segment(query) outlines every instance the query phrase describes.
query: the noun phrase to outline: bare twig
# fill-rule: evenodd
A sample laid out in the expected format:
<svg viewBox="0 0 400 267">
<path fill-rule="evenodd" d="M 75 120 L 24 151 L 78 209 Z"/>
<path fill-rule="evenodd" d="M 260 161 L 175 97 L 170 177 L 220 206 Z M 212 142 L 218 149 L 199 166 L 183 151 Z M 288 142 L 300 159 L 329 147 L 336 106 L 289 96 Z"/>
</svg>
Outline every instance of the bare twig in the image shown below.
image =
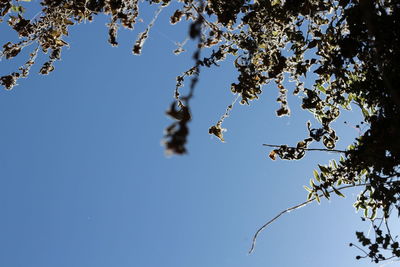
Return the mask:
<svg viewBox="0 0 400 267">
<path fill-rule="evenodd" d="M 264 230 L 271 224 L 284 214 L 303 207 L 317 199 L 314 196 L 313 198 L 294 206 L 289 208 L 282 211 L 273 218 L 267 222 L 257 230 L 253 237 L 251 247 L 248 253 L 251 254 L 254 250 L 258 235 Z M 349 188 L 369 185 L 367 184 L 353 184 L 351 185 L 347 185 L 336 189 L 338 190 L 338 191 Z M 332 190 L 328 192 L 333 194 L 334 190 L 333 190 Z M 324 197 L 324 195 L 322 194 L 318 196 L 320 197 Z"/>
<path fill-rule="evenodd" d="M 238 94 L 234 99 L 232 103 L 227 107 L 225 112 L 221 117 L 217 123 L 217 124 L 221 125 L 224 120 L 228 117 L 229 117 L 230 113 L 230 112 L 237 101 L 239 99 L 240 95 Z"/>
<path fill-rule="evenodd" d="M 191 4 L 191 6 L 197 13 L 207 25 L 211 28 L 216 31 L 219 31 L 219 27 L 213 23 L 209 21 L 205 18 L 200 10 L 193 4 Z"/>
<path fill-rule="evenodd" d="M 389 236 L 393 243 L 394 242 L 395 242 L 394 238 L 392 237 L 391 232 L 389 227 L 388 222 L 386 217 L 383 218 L 383 219 L 385 223 L 385 226 L 387 230 Z"/>
<path fill-rule="evenodd" d="M 303 207 L 312 202 L 316 199 L 314 198 L 312 198 L 302 203 L 282 211 L 277 215 L 273 218 L 267 222 L 257 230 L 253 237 L 251 247 L 248 253 L 250 254 L 254 251 L 257 238 L 260 233 L 272 223 L 284 214 L 296 209 Z"/>
<path fill-rule="evenodd" d="M 361 257 L 364 258 L 368 257 L 368 253 L 360 247 L 352 243 L 350 243 L 352 247 L 353 245 L 355 247 L 361 251 L 366 255 Z"/>
</svg>

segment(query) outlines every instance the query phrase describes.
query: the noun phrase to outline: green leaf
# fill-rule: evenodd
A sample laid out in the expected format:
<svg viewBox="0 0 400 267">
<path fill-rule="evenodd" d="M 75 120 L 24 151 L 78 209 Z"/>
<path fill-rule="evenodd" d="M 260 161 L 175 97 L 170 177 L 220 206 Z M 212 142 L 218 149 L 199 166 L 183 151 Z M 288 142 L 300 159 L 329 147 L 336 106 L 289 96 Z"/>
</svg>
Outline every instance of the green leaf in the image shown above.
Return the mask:
<svg viewBox="0 0 400 267">
<path fill-rule="evenodd" d="M 319 204 L 320 202 L 320 198 L 317 192 L 315 195 L 316 202 L 317 201 Z"/>
<path fill-rule="evenodd" d="M 328 199 L 330 198 L 330 195 L 328 191 L 323 189 L 324 190 L 321 190 L 324 196 Z"/>
<path fill-rule="evenodd" d="M 332 160 L 333 165 L 336 170 L 338 167 L 337 162 L 334 160 Z"/>
<path fill-rule="evenodd" d="M 321 172 L 325 174 L 325 173 L 329 173 L 329 169 L 326 167 L 322 165 L 317 164 L 319 165 L 318 166 L 321 171 Z"/>
<path fill-rule="evenodd" d="M 316 87 L 317 89 L 325 94 L 326 94 L 326 90 L 323 86 L 318 84 Z"/>
<path fill-rule="evenodd" d="M 372 213 L 370 218 L 371 220 L 375 219 L 375 218 L 377 214 L 377 210 L 375 207 L 373 210 L 372 208 Z"/>
<path fill-rule="evenodd" d="M 367 169 L 363 169 L 360 173 L 360 176 L 363 176 L 368 173 L 368 170 Z"/>
<path fill-rule="evenodd" d="M 340 191 L 333 187 L 332 188 L 333 190 L 337 195 L 342 197 L 345 198 L 345 197 Z"/>
<path fill-rule="evenodd" d="M 272 6 L 279 4 L 281 4 L 281 1 L 279 0 L 273 0 L 271 3 Z"/>
<path fill-rule="evenodd" d="M 355 146 L 352 144 L 350 144 L 347 149 L 348 150 L 354 150 Z"/>
<path fill-rule="evenodd" d="M 21 6 L 19 6 L 13 5 L 11 8 L 12 11 L 19 13 L 23 13 L 25 12 L 25 8 Z"/>
<path fill-rule="evenodd" d="M 319 183 L 321 180 L 317 171 L 318 170 L 314 170 L 313 173 L 315 178 Z"/>
<path fill-rule="evenodd" d="M 314 191 L 308 187 L 304 185 L 303 187 L 304 187 L 310 194 Z"/>
<path fill-rule="evenodd" d="M 368 110 L 363 107 L 361 107 L 362 112 L 365 118 L 366 117 L 370 117 L 370 115 L 368 111 Z"/>
</svg>

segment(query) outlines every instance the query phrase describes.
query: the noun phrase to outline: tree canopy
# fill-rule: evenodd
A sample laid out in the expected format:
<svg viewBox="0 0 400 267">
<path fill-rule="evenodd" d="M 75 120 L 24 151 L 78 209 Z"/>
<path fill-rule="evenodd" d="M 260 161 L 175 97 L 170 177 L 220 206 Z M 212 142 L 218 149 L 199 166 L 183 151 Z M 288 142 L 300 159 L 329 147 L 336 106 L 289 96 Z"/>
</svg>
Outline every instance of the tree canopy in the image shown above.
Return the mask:
<svg viewBox="0 0 400 267">
<path fill-rule="evenodd" d="M 363 218 L 372 223 L 375 234 L 372 238 L 361 232 L 355 232 L 361 246 L 350 244 L 360 249 L 360 255 L 356 259 L 367 258 L 377 262 L 400 257 L 400 247 L 395 235 L 390 230 L 389 217 L 400 217 L 400 182 L 399 178 L 400 152 L 400 65 L 400 2 L 396 0 L 307 0 L 303 1 L 285 0 L 203 0 L 147 0 L 148 4 L 160 6 L 151 24 L 139 36 L 132 48 L 132 54 L 139 54 L 160 11 L 173 1 L 178 7 L 169 20 L 172 25 L 184 20 L 190 22 L 189 37 L 197 42 L 197 48 L 193 56 L 194 65 L 177 77 L 174 100 L 166 113 L 175 120 L 166 130 L 164 143 L 168 153 L 185 154 L 191 118 L 190 104 L 202 68 L 210 68 L 229 57 L 234 58 L 234 65 L 238 73 L 237 80 L 227 87 L 238 97 L 240 104 L 249 105 L 261 96 L 263 87 L 269 84 L 277 88 L 279 108 L 276 112 L 276 116 L 290 116 L 290 110 L 287 96 L 289 92 L 299 96 L 302 102 L 301 108 L 312 113 L 319 125 L 314 127 L 309 121 L 305 123 L 309 135 L 292 145 L 277 145 L 269 154 L 270 159 L 299 160 L 310 150 L 330 151 L 342 154 L 340 161 L 331 160 L 327 165 L 319 165 L 306 189 L 308 193 L 307 201 L 295 208 L 323 198 L 329 199 L 333 193 L 342 197 L 345 188 L 360 187 L 361 191 L 354 204 L 355 208 L 364 211 Z M 26 78 L 37 57 L 44 56 L 48 59 L 40 68 L 40 74 L 46 75 L 54 70 L 56 61 L 61 59 L 62 49 L 70 45 L 64 40 L 69 29 L 85 21 L 93 21 L 100 13 L 108 16 L 108 41 L 113 47 L 118 45 L 117 33 L 120 28 L 133 29 L 139 15 L 139 0 L 41 0 L 42 9 L 35 17 L 28 19 L 24 14 L 25 9 L 29 9 L 29 0 L 0 0 L 0 21 L 9 25 L 19 36 L 19 42 L 8 42 L 3 45 L 0 57 L 10 60 L 17 56 L 23 49 L 31 49 L 27 61 L 12 73 L 6 74 L 0 78 L 0 84 L 7 90 L 12 90 L 20 78 Z M 341 114 L 342 110 L 347 110 L 356 105 L 362 111 L 363 122 L 367 129 L 344 150 L 334 149 L 339 137 L 331 125 Z M 210 127 L 209 132 L 224 141 L 222 125 L 237 101 L 234 101 L 215 125 Z M 187 94 L 181 94 L 180 89 L 189 78 L 189 90 Z M 312 143 L 320 144 L 320 148 L 309 148 Z M 181 53 L 183 48 L 179 46 L 174 53 Z M 312 80 L 312 86 L 305 86 L 306 81 Z"/>
</svg>

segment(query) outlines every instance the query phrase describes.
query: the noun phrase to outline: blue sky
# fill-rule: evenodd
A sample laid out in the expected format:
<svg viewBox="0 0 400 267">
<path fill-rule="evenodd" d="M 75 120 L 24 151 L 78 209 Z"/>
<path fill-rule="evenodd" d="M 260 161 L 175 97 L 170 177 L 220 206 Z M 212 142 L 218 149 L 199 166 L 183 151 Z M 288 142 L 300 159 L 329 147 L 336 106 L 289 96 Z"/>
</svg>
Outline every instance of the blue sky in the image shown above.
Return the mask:
<svg viewBox="0 0 400 267">
<path fill-rule="evenodd" d="M 118 49 L 110 47 L 107 42 L 106 18 L 100 16 L 96 21 L 71 28 L 69 40 L 70 48 L 63 51 L 63 60 L 56 63 L 56 70 L 49 76 L 37 76 L 38 67 L 13 90 L 0 92 L 0 121 L 1 125 L 0 152 L 0 266 L 15 267 L 130 267 L 134 266 L 149 267 L 161 266 L 186 267 L 233 267 L 290 266 L 326 267 L 369 266 L 368 262 L 355 260 L 358 251 L 346 244 L 355 241 L 355 230 L 368 230 L 368 225 L 362 222 L 351 205 L 357 191 L 347 193 L 347 199 L 334 198 L 287 214 L 260 235 L 254 255 L 247 255 L 252 236 L 259 226 L 282 210 L 305 200 L 307 194 L 302 185 L 307 184 L 317 163 L 325 163 L 336 155 L 311 153 L 300 162 L 271 161 L 262 143 L 293 144 L 307 135 L 305 123 L 311 116 L 297 108 L 299 99 L 290 96 L 292 117 L 279 119 L 275 117 L 277 90 L 272 87 L 265 87 L 261 99 L 250 106 L 237 105 L 223 125 L 229 130 L 225 133 L 226 144 L 208 135 L 208 127 L 216 122 L 234 98 L 229 89 L 229 84 L 235 81 L 235 73 L 229 61 L 218 68 L 203 70 L 192 102 L 193 120 L 190 124 L 189 155 L 166 157 L 160 144 L 164 128 L 172 122 L 163 114 L 173 99 L 175 77 L 192 65 L 191 52 L 176 56 L 171 53 L 176 47 L 172 42 L 185 40 L 187 32 L 186 25 L 169 26 L 167 22 L 174 9 L 170 7 L 161 13 L 140 56 L 131 56 L 131 48 L 139 31 L 144 28 L 154 10 L 144 14 L 144 21 L 135 32 L 121 30 Z M 344 148 L 357 133 L 352 127 L 344 124 L 343 119 L 335 124 L 342 135 L 339 147 Z M 2 75 L 12 70 L 16 64 L 2 60 Z M 12 36 L 3 25 L 1 39 L 4 44 Z M 357 122 L 357 113 L 350 112 L 345 115 L 347 121 Z"/>
</svg>

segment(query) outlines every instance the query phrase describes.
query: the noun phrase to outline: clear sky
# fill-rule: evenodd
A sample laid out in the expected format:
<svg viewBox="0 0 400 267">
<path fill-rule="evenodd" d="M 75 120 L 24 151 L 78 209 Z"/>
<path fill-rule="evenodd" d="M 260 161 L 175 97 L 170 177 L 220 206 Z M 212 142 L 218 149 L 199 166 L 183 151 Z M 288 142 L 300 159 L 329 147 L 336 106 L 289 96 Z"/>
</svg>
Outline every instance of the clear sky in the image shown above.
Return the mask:
<svg viewBox="0 0 400 267">
<path fill-rule="evenodd" d="M 259 236 L 255 253 L 248 256 L 252 236 L 259 226 L 282 210 L 305 200 L 306 192 L 303 188 L 308 182 L 316 165 L 336 156 L 317 152 L 309 154 L 300 162 L 270 161 L 267 150 L 262 144 L 295 144 L 307 135 L 305 123 L 311 116 L 298 108 L 298 98 L 290 97 L 293 115 L 287 119 L 275 117 L 277 90 L 273 87 L 265 87 L 260 101 L 254 101 L 251 106 L 236 106 L 224 125 L 228 130 L 225 135 L 226 144 L 208 135 L 208 127 L 216 122 L 234 98 L 229 89 L 229 84 L 235 81 L 235 73 L 230 62 L 218 68 L 203 70 L 192 101 L 193 120 L 190 124 L 189 155 L 166 157 L 160 144 L 164 128 L 172 122 L 163 114 L 172 101 L 175 77 L 192 65 L 191 52 L 173 56 L 174 42 L 184 40 L 187 34 L 186 25 L 170 26 L 167 21 L 174 8 L 168 7 L 159 17 L 140 56 L 131 56 L 131 49 L 138 33 L 149 21 L 154 9 L 147 10 L 135 31 L 121 31 L 118 49 L 107 44 L 106 18 L 99 17 L 93 22 L 71 28 L 70 48 L 63 51 L 63 58 L 51 75 L 45 77 L 37 75 L 38 67 L 34 68 L 31 75 L 11 91 L 0 91 L 0 266 L 9 267 L 253 267 L 279 266 L 337 267 L 370 266 L 367 261 L 356 261 L 357 249 L 348 247 L 348 242 L 355 242 L 355 230 L 368 230 L 368 223 L 362 223 L 351 204 L 357 192 L 348 192 L 346 200 L 335 197 L 330 202 L 323 200 L 321 205 L 314 204 L 284 216 Z M 358 132 L 341 120 L 335 124 L 343 136 L 338 147 L 343 149 Z M 18 66 L 3 59 L 0 69 L 2 76 Z M 14 37 L 2 25 L 0 38 L 3 43 Z M 349 112 L 345 119 L 356 122 L 356 113 Z"/>
</svg>

